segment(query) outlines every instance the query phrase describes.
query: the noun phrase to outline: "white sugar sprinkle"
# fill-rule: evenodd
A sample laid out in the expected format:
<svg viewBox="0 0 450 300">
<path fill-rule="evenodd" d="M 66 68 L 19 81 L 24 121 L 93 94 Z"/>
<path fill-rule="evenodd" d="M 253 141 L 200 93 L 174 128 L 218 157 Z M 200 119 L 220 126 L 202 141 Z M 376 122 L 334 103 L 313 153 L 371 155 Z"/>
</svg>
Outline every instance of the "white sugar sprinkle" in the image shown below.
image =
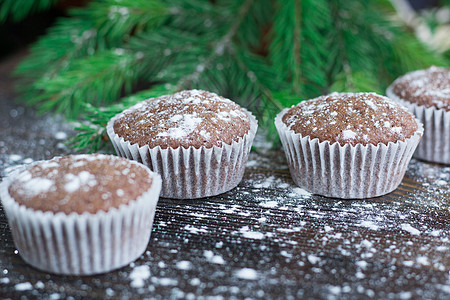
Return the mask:
<svg viewBox="0 0 450 300">
<path fill-rule="evenodd" d="M 9 154 L 9 159 L 14 162 L 18 161 L 22 159 L 22 156 L 15 154 L 11 154 L 10 156 Z"/>
<path fill-rule="evenodd" d="M 225 264 L 225 261 L 222 256 L 218 255 L 214 255 L 214 252 L 210 250 L 205 250 L 204 253 L 204 255 L 209 262 L 216 264 Z"/>
<path fill-rule="evenodd" d="M 260 206 L 268 208 L 273 208 L 278 206 L 278 202 L 276 201 L 266 201 L 268 202 L 264 202 L 260 203 Z"/>
<path fill-rule="evenodd" d="M 55 133 L 54 137 L 56 138 L 54 139 L 61 140 L 65 140 L 67 137 L 67 133 L 63 132 L 64 131 L 60 131 L 56 133 Z"/>
<path fill-rule="evenodd" d="M 320 258 L 312 254 L 311 254 L 307 256 L 308 260 L 311 264 L 315 264 L 320 261 Z"/>
<path fill-rule="evenodd" d="M 108 287 L 105 291 L 107 295 L 111 297 L 115 295 L 115 293 L 113 289 L 109 288 Z"/>
<path fill-rule="evenodd" d="M 359 267 L 363 269 L 365 269 L 367 267 L 368 263 L 365 261 L 357 261 L 355 264 Z"/>
<path fill-rule="evenodd" d="M 356 133 L 351 130 L 343 130 L 342 134 L 342 138 L 345 140 L 355 139 L 354 138 L 356 137 Z"/>
<path fill-rule="evenodd" d="M 185 137 L 191 133 L 196 130 L 197 126 L 202 122 L 202 119 L 191 114 L 191 115 L 185 114 L 187 115 L 181 115 L 182 119 L 177 118 L 178 121 L 174 125 L 178 127 L 172 127 L 166 132 L 156 135 L 162 137 L 167 136 L 171 138 L 178 139 Z"/>
<path fill-rule="evenodd" d="M 4 284 L 8 284 L 10 281 L 11 280 L 7 277 L 2 277 L 4 278 L 0 278 L 0 283 Z"/>
<path fill-rule="evenodd" d="M 417 262 L 418 263 L 424 265 L 429 265 L 429 261 L 427 257 L 423 256 L 419 256 L 419 258 L 418 256 L 416 260 Z"/>
<path fill-rule="evenodd" d="M 184 229 L 187 230 L 193 234 L 205 233 L 208 231 L 205 229 L 201 228 L 197 228 L 193 226 L 188 224 L 188 225 L 185 226 Z"/>
<path fill-rule="evenodd" d="M 176 263 L 176 267 L 181 270 L 190 270 L 192 267 L 192 263 L 188 261 L 180 261 Z"/>
<path fill-rule="evenodd" d="M 45 178 L 41 178 L 37 177 L 39 178 L 34 178 L 24 182 L 22 188 L 24 189 L 25 193 L 31 196 L 34 196 L 44 192 L 46 192 L 53 186 L 54 182 L 54 181 Z"/>
<path fill-rule="evenodd" d="M 324 226 L 324 228 L 325 232 L 329 232 L 333 230 L 333 228 L 329 226 L 325 225 L 327 226 Z"/>
<path fill-rule="evenodd" d="M 56 300 L 61 299 L 61 295 L 58 293 L 52 293 L 49 297 L 49 299 L 54 300 Z"/>
<path fill-rule="evenodd" d="M 374 110 L 377 110 L 378 108 L 373 102 L 373 101 L 367 99 L 363 101 L 365 102 L 365 103 Z"/>
<path fill-rule="evenodd" d="M 402 130 L 402 128 L 400 127 L 393 127 L 392 126 L 391 131 L 398 134 L 401 134 Z"/>
<path fill-rule="evenodd" d="M 242 235 L 246 238 L 255 239 L 259 239 L 259 240 L 264 238 L 264 234 L 260 232 L 249 231 L 245 231 L 241 233 L 243 234 Z"/>
<path fill-rule="evenodd" d="M 76 175 L 72 174 L 68 174 L 64 177 L 67 181 L 64 187 L 65 188 L 67 192 L 72 193 L 77 190 L 82 186 L 86 185 L 90 182 L 94 182 L 96 177 L 87 171 L 83 171 Z"/>
<path fill-rule="evenodd" d="M 360 226 L 368 228 L 374 230 L 378 230 L 379 226 L 374 223 L 371 221 L 361 221 L 363 222 L 359 223 Z"/>
<path fill-rule="evenodd" d="M 42 281 L 37 281 L 35 285 L 36 288 L 38 289 L 42 289 L 46 286 L 45 285 Z"/>
<path fill-rule="evenodd" d="M 341 293 L 341 287 L 337 286 L 329 286 L 328 288 L 330 292 L 331 293 L 336 295 Z"/>
<path fill-rule="evenodd" d="M 403 300 L 410 299 L 412 297 L 412 293 L 408 291 L 405 291 L 401 292 L 397 295 L 400 297 L 398 298 Z"/>
<path fill-rule="evenodd" d="M 14 288 L 16 289 L 14 290 L 21 291 L 32 290 L 33 288 L 32 284 L 29 282 L 23 282 L 25 283 L 20 283 L 16 284 Z"/>
<path fill-rule="evenodd" d="M 134 268 L 131 272 L 129 276 L 132 281 L 131 281 L 130 285 L 135 288 L 139 288 L 144 286 L 144 280 L 148 279 L 151 275 L 149 266 L 145 265 L 141 265 L 143 266 L 138 266 Z"/>
<path fill-rule="evenodd" d="M 243 268 L 235 272 L 236 277 L 247 280 L 256 280 L 258 277 L 257 271 L 253 269 L 249 268 Z"/>
<path fill-rule="evenodd" d="M 168 286 L 173 285 L 173 286 L 178 284 L 178 281 L 176 279 L 168 278 L 159 278 L 161 279 L 156 279 L 155 282 L 156 283 L 160 284 L 162 286 Z"/>
<path fill-rule="evenodd" d="M 301 188 L 297 187 L 292 189 L 292 193 L 293 193 L 297 196 L 306 196 L 308 197 L 312 195 L 311 193 Z"/>
<path fill-rule="evenodd" d="M 409 224 L 401 224 L 401 228 L 406 231 L 407 231 L 411 234 L 415 235 L 419 235 L 420 233 L 421 232 L 417 229 L 413 227 Z"/>
</svg>

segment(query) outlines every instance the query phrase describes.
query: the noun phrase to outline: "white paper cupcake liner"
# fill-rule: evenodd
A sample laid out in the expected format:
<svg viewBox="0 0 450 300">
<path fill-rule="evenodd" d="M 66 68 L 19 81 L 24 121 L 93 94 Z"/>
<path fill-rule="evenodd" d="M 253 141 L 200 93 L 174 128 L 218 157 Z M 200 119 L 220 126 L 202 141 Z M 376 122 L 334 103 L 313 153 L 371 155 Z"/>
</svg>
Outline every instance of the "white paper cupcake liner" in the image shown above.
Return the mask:
<svg viewBox="0 0 450 300">
<path fill-rule="evenodd" d="M 391 142 L 386 145 L 381 143 L 376 146 L 370 144 L 366 146 L 360 145 L 352 146 L 348 144 L 342 146 L 338 143 L 321 142 L 316 138 L 311 140 L 309 136 L 304 137 L 288 128 L 282 121 L 283 116 L 289 109 L 285 109 L 277 115 L 275 122 L 287 159 L 293 181 L 299 186 L 315 194 L 333 198 L 356 199 L 370 198 L 386 194 L 396 189 L 401 182 L 413 153 L 419 142 L 423 131 L 422 125 L 418 122 L 419 127 L 415 134 L 405 141 Z"/>
<path fill-rule="evenodd" d="M 103 273 L 125 266 L 139 257 L 145 250 L 149 241 L 155 212 L 161 186 L 161 179 L 157 174 L 153 174 L 153 182 L 150 189 L 127 205 L 122 205 L 118 208 L 112 208 L 108 212 L 100 211 L 96 213 L 70 214 L 37 211 L 18 204 L 9 194 L 8 188 L 20 171 L 16 171 L 5 179 L 0 185 L 0 195 L 5 212 L 7 216 L 15 245 L 24 261 L 38 269 L 51 273 L 73 275 L 89 275 Z"/>
<path fill-rule="evenodd" d="M 395 94 L 394 94 L 392 85 L 387 89 L 386 93 L 388 97 L 400 103 L 409 109 L 424 125 L 424 132 L 422 140 L 419 144 L 414 154 L 414 157 L 428 161 L 445 164 L 450 164 L 450 111 L 446 111 L 442 109 L 438 109 L 434 107 L 427 107 L 410 102 L 402 99 Z"/>
<path fill-rule="evenodd" d="M 113 127 L 115 121 L 125 113 L 131 111 L 136 107 L 132 107 L 110 119 L 107 125 L 107 133 L 118 155 L 142 163 L 147 166 L 153 171 L 161 175 L 162 179 L 162 186 L 161 197 L 181 199 L 193 199 L 217 195 L 229 191 L 238 185 L 242 179 L 245 170 L 245 166 L 257 129 L 257 120 L 249 111 L 245 110 L 250 120 L 250 131 L 237 141 L 233 141 L 231 145 L 223 143 L 222 147 L 213 146 L 212 148 L 201 147 L 197 149 L 193 147 L 186 148 L 180 147 L 163 149 L 159 146 L 151 148 L 147 145 L 141 147 L 137 144 L 133 144 L 116 134 Z"/>
</svg>

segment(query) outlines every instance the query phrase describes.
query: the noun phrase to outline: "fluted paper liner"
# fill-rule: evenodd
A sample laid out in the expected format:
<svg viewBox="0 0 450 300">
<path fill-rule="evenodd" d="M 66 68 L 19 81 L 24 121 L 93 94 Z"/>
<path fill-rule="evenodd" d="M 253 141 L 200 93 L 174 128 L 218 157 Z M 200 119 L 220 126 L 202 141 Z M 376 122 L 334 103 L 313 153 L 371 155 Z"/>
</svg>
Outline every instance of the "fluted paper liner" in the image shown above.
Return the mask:
<svg viewBox="0 0 450 300">
<path fill-rule="evenodd" d="M 159 146 L 152 148 L 146 145 L 140 147 L 137 143 L 132 144 L 114 132 L 113 123 L 124 114 L 131 111 L 140 103 L 118 114 L 109 121 L 106 128 L 109 137 L 118 155 L 142 163 L 147 166 L 153 171 L 161 175 L 162 179 L 162 186 L 161 197 L 183 199 L 192 199 L 217 195 L 229 191 L 238 185 L 242 179 L 245 170 L 245 166 L 257 129 L 257 120 L 250 112 L 244 109 L 250 120 L 250 131 L 237 141 L 233 141 L 231 145 L 223 143 L 222 147 L 214 146 L 210 148 L 202 147 L 198 148 L 192 147 L 187 148 L 181 147 L 163 149 Z"/>
<path fill-rule="evenodd" d="M 151 188 L 129 204 L 123 204 L 118 208 L 111 208 L 108 212 L 100 211 L 94 214 L 86 212 L 82 214 L 73 213 L 69 214 L 37 211 L 19 204 L 9 195 L 8 188 L 20 171 L 18 170 L 6 178 L 0 185 L 0 195 L 4 209 L 6 213 L 15 245 L 25 262 L 41 270 L 51 273 L 73 275 L 87 275 L 103 273 L 125 266 L 139 257 L 145 250 L 149 241 L 161 185 L 161 180 L 157 174 L 152 174 L 153 180 Z"/>
<path fill-rule="evenodd" d="M 391 85 L 387 90 L 386 93 L 388 97 L 400 103 L 409 109 L 415 116 L 418 119 L 424 124 L 424 132 L 422 140 L 419 144 L 414 154 L 414 157 L 428 161 L 445 164 L 450 164 L 450 111 L 447 111 L 433 107 L 427 107 L 404 100 L 395 94 Z"/>
<path fill-rule="evenodd" d="M 423 132 L 422 124 L 418 123 L 419 128 L 413 136 L 403 141 L 391 142 L 386 145 L 381 143 L 376 146 L 371 144 L 364 146 L 360 144 L 354 146 L 347 144 L 342 146 L 338 143 L 321 142 L 316 138 L 311 140 L 309 136 L 303 136 L 291 130 L 282 122 L 282 117 L 289 109 L 285 109 L 275 118 L 275 124 L 285 152 L 293 181 L 299 186 L 313 193 L 333 198 L 360 199 L 384 195 L 396 189 L 401 182 L 410 160 Z"/>
</svg>

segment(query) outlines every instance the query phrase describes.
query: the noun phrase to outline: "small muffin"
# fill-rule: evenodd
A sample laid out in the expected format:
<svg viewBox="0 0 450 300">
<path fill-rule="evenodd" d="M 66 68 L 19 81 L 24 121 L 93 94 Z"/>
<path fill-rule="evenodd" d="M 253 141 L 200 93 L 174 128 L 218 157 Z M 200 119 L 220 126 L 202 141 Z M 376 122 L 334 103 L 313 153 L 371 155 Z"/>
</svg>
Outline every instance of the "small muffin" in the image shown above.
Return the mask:
<svg viewBox="0 0 450 300">
<path fill-rule="evenodd" d="M 405 108 L 385 97 L 372 93 L 335 93 L 305 101 L 289 109 L 285 109 L 276 116 L 275 123 L 286 154 L 292 178 L 297 185 L 313 193 L 334 198 L 366 198 L 380 196 L 396 189 L 402 180 L 411 156 L 420 140 L 423 130 L 422 126 Z"/>
<path fill-rule="evenodd" d="M 424 136 L 414 155 L 416 157 L 428 161 L 446 164 L 450 164 L 450 68 L 433 67 L 425 70 L 420 70 L 408 73 L 394 81 L 392 85 L 386 91 L 388 97 L 399 102 L 408 108 L 424 125 Z"/>
<path fill-rule="evenodd" d="M 200 198 L 223 193 L 237 186 L 242 179 L 246 163 L 257 128 L 257 122 L 254 116 L 249 112 L 230 100 L 210 92 L 197 90 L 188 90 L 174 94 L 148 99 L 113 117 L 107 124 L 107 132 L 118 155 L 141 162 L 162 176 L 162 197 L 184 199 Z"/>
<path fill-rule="evenodd" d="M 161 186 L 160 176 L 141 164 L 111 155 L 94 154 L 96 155 L 73 155 L 35 163 L 25 170 L 13 173 L 0 184 L 0 194 L 16 246 L 20 254 L 25 261 L 38 269 L 52 273 L 74 275 L 88 275 L 102 273 L 125 266 L 140 256 L 146 248 L 150 237 L 154 216 Z"/>
</svg>

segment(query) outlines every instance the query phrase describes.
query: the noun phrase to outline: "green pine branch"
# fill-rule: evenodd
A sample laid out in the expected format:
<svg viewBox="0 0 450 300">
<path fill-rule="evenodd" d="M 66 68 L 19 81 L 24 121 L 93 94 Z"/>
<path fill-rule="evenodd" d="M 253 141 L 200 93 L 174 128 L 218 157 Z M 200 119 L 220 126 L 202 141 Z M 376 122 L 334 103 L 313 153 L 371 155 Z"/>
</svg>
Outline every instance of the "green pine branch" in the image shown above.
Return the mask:
<svg viewBox="0 0 450 300">
<path fill-rule="evenodd" d="M 70 112 L 70 115 L 66 113 L 69 117 L 76 117 L 85 103 L 97 106 L 109 104 L 119 98 L 122 91 L 129 94 L 139 73 L 140 56 L 130 53 L 128 53 L 125 49 L 117 48 L 113 50 L 107 50 L 94 56 L 90 56 L 73 60 L 69 67 L 54 77 L 37 80 L 32 86 L 41 91 L 40 95 L 28 101 L 37 104 L 39 112 L 54 110 L 58 112 Z"/>
<path fill-rule="evenodd" d="M 170 14 L 170 9 L 163 1 L 155 0 L 103 0 L 101 1 L 93 1 L 88 7 L 88 9 L 78 10 L 73 11 L 73 15 L 81 19 L 89 19 L 94 20 L 94 27 L 98 30 L 98 34 L 112 41 L 122 41 L 128 39 L 130 35 L 139 33 L 149 28 L 155 28 L 161 25 Z"/>
<path fill-rule="evenodd" d="M 9 17 L 12 21 L 17 22 L 22 20 L 29 15 L 36 12 L 41 12 L 49 9 L 60 0 L 42 0 L 38 1 L 22 0 L 2 0 L 0 3 L 0 23 L 5 22 Z"/>
<path fill-rule="evenodd" d="M 83 106 L 81 102 L 91 101 L 96 105 L 109 103 L 114 96 L 117 101 L 121 88 L 130 93 L 131 80 L 136 81 L 138 77 L 133 69 L 121 72 L 112 72 L 112 79 L 118 79 L 115 85 L 109 80 L 103 81 L 101 74 L 108 71 L 116 63 L 114 53 L 118 49 L 125 44 L 131 35 L 157 27 L 166 19 L 168 9 L 158 0 L 121 1 L 120 3 L 114 0 L 93 1 L 84 9 L 74 9 L 70 11 L 70 18 L 62 18 L 50 29 L 49 33 L 38 41 L 32 48 L 31 55 L 17 67 L 15 74 L 20 76 L 19 89 L 23 91 L 20 99 L 25 102 L 34 105 L 38 104 L 41 112 L 54 109 L 58 112 L 63 112 L 72 119 L 78 116 Z M 125 63 L 122 57 L 119 62 L 124 66 L 134 67 L 133 63 Z M 98 88 L 92 89 L 88 87 L 93 84 Z M 71 92 L 75 85 L 78 89 Z M 104 99 L 98 98 L 105 95 Z"/>
<path fill-rule="evenodd" d="M 278 80 L 291 82 L 292 86 L 292 90 L 296 93 L 300 93 L 302 84 L 301 79 L 301 51 L 302 26 L 301 1 L 289 0 L 283 3 L 279 2 L 276 8 L 277 12 L 274 22 L 273 30 L 272 34 L 273 38 L 270 49 L 271 59 L 273 64 L 277 69 Z"/>
<path fill-rule="evenodd" d="M 432 64 L 448 66 L 450 55 L 441 56 L 431 51 L 400 25 L 392 22 L 394 11 L 388 0 L 218 0 L 214 1 L 154 0 L 93 0 L 84 8 L 70 10 L 68 18 L 62 18 L 32 47 L 30 56 L 15 70 L 22 80 L 20 89 L 23 101 L 36 106 L 42 112 L 52 110 L 63 112 L 71 118 L 81 118 L 78 135 L 71 144 L 78 149 L 95 151 L 105 145 L 105 125 L 113 115 L 141 100 L 192 88 L 210 90 L 235 101 L 257 114 L 261 127 L 270 137 L 276 136 L 272 118 L 283 108 L 332 91 L 374 91 L 382 93 L 392 80 L 410 70 L 428 67 Z M 12 11 L 2 6 L 0 10 Z"/>
<path fill-rule="evenodd" d="M 108 145 L 109 145 L 106 130 L 106 125 L 111 118 L 117 114 L 139 102 L 149 98 L 158 97 L 167 94 L 173 93 L 176 90 L 170 85 L 163 84 L 161 85 L 156 85 L 150 89 L 141 91 L 131 96 L 121 98 L 121 100 L 117 103 L 104 108 L 95 107 L 87 103 L 83 104 L 85 107 L 85 120 L 74 128 L 81 132 L 68 143 L 74 148 L 80 151 L 92 152 L 96 152 Z"/>
</svg>

